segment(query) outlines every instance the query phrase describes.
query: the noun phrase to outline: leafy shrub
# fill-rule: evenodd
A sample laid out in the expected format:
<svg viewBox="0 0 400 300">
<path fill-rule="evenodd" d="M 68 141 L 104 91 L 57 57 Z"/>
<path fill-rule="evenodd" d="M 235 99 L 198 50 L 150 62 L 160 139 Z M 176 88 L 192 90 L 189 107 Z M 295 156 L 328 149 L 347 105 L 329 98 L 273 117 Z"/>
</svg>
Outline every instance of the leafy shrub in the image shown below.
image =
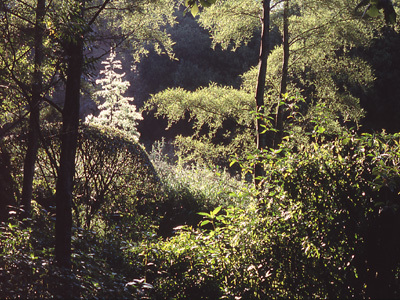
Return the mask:
<svg viewBox="0 0 400 300">
<path fill-rule="evenodd" d="M 106 230 L 111 232 L 117 227 L 124 227 L 123 231 L 131 234 L 130 238 L 139 238 L 141 230 L 151 225 L 152 217 L 161 190 L 160 180 L 145 150 L 137 143 L 118 130 L 94 124 L 90 126 L 81 124 L 77 153 L 74 189 L 73 215 L 76 226 L 89 230 L 95 229 L 101 234 L 106 234 Z M 59 154 L 58 142 L 53 136 L 58 133 L 57 124 L 47 124 L 44 130 L 44 135 L 53 137 L 52 142 L 40 149 L 38 162 L 39 170 L 36 176 L 34 189 L 37 201 L 47 209 L 55 206 L 54 197 L 57 174 L 55 162 Z"/>
<path fill-rule="evenodd" d="M 134 287 L 130 287 L 126 285 L 129 281 L 125 276 L 124 270 L 127 270 L 122 257 L 119 253 L 120 242 L 116 242 L 115 238 L 108 240 L 100 237 L 94 233 L 74 228 L 73 243 L 73 271 L 71 272 L 58 268 L 54 260 L 53 236 L 54 224 L 50 214 L 42 209 L 37 204 L 33 203 L 32 219 L 29 223 L 30 227 L 24 222 L 11 219 L 9 223 L 1 225 L 0 238 L 0 287 L 3 299 L 14 299 L 19 298 L 38 299 L 61 298 L 102 298 L 106 299 L 125 298 L 136 298 L 140 284 Z M 60 286 L 65 286 L 70 286 L 70 290 L 60 290 Z"/>
<path fill-rule="evenodd" d="M 88 126 L 83 128 L 79 146 L 77 162 L 77 172 L 75 188 L 76 198 L 76 213 L 78 228 L 81 223 L 79 218 L 85 222 L 84 227 L 91 230 L 91 221 L 105 222 L 105 226 L 111 226 L 118 218 L 121 227 L 124 224 L 135 224 L 135 217 L 137 210 L 144 209 L 143 216 L 147 211 L 151 212 L 160 189 L 160 181 L 152 163 L 149 159 L 144 149 L 138 144 L 128 139 L 118 131 L 114 131 L 107 127 Z"/>
<path fill-rule="evenodd" d="M 174 227 L 187 224 L 194 226 L 200 221 L 200 217 L 196 213 L 200 211 L 207 211 L 221 205 L 225 207 L 232 205 L 241 206 L 245 205 L 245 199 L 233 196 L 232 192 L 245 188 L 245 184 L 230 176 L 228 172 L 218 167 L 211 168 L 201 164 L 191 165 L 192 166 L 184 165 L 179 159 L 176 165 L 163 153 L 166 146 L 164 141 L 156 142 L 150 155 L 159 176 L 162 182 L 163 191 L 163 199 L 160 203 L 159 210 L 163 212 L 163 218 L 160 225 L 160 234 L 166 236 L 171 235 Z"/>
<path fill-rule="evenodd" d="M 215 227 L 212 231 L 196 229 L 185 226 L 181 227 L 178 233 L 168 240 L 141 247 L 129 249 L 129 255 L 143 260 L 146 280 L 154 286 L 153 299 L 167 299 L 173 297 L 180 299 L 186 298 L 195 299 L 217 299 L 223 296 L 250 295 L 261 287 L 264 278 L 258 274 L 258 266 L 253 265 L 258 252 L 263 252 L 263 244 L 258 244 L 260 240 L 252 228 L 258 220 L 252 218 L 242 210 L 233 207 L 226 210 L 224 215 L 218 216 L 214 223 Z M 238 223 L 242 226 L 234 226 Z"/>
<path fill-rule="evenodd" d="M 310 137 L 310 142 L 294 151 L 287 148 L 259 153 L 266 170 L 263 189 L 248 189 L 247 196 L 251 202 L 244 208 L 230 207 L 217 208 L 207 214 L 203 213 L 206 218 L 202 223 L 203 227 L 194 228 L 189 226 L 177 228 L 178 233 L 166 241 L 153 241 L 126 250 L 127 256 L 136 259 L 141 258 L 143 276 L 154 288 L 152 296 L 156 300 L 172 297 L 179 299 L 217 299 L 339 298 L 397 298 L 399 287 L 397 281 L 400 264 L 399 256 L 400 246 L 398 216 L 400 181 L 399 171 L 400 153 L 399 143 L 400 135 L 369 134 L 358 135 L 351 133 L 320 143 L 324 130 L 316 130 Z"/>
</svg>

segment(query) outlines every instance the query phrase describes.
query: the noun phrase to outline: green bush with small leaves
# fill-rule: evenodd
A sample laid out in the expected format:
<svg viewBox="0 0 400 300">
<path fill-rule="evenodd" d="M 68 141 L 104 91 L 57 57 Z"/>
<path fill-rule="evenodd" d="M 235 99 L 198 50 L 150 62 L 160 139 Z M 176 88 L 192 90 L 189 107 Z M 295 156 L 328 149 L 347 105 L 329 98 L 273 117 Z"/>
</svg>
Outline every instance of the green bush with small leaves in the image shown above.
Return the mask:
<svg viewBox="0 0 400 300">
<path fill-rule="evenodd" d="M 169 239 L 143 244 L 126 250 L 126 255 L 136 260 L 141 259 L 143 276 L 154 288 L 151 292 L 154 299 L 245 299 L 316 298 L 374 298 L 383 293 L 389 298 L 398 297 L 399 286 L 396 279 L 399 274 L 400 264 L 397 253 L 400 249 L 400 243 L 398 226 L 400 179 L 399 173 L 400 153 L 400 135 L 347 133 L 335 139 L 323 137 L 325 131 L 318 128 L 309 134 L 309 143 L 295 150 L 285 147 L 285 142 L 280 149 L 262 152 L 252 161 L 241 161 L 245 171 L 251 172 L 254 163 L 263 163 L 265 170 L 262 188 L 247 190 L 246 197 L 251 200 L 245 208 L 220 206 L 207 213 L 199 213 L 204 218 L 197 227 L 184 226 L 176 228 L 176 234 Z"/>
</svg>

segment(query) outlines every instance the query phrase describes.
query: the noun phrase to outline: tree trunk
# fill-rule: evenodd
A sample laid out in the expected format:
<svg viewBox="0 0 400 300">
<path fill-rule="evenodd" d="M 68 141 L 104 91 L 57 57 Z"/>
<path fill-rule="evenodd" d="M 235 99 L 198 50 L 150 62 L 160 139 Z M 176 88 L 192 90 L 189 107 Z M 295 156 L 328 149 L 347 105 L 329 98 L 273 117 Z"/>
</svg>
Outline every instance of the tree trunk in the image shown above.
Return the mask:
<svg viewBox="0 0 400 300">
<path fill-rule="evenodd" d="M 73 180 L 75 169 L 75 159 L 77 144 L 79 121 L 80 97 L 81 79 L 83 63 L 83 38 L 79 33 L 69 43 L 67 48 L 68 64 L 65 100 L 62 117 L 61 147 L 60 164 L 56 188 L 56 236 L 55 253 L 57 263 L 62 267 L 71 269 L 71 238 L 72 216 L 72 202 Z"/>
<path fill-rule="evenodd" d="M 283 121 L 284 107 L 283 103 L 285 95 L 287 91 L 288 62 L 289 58 L 289 37 L 288 24 L 288 20 L 289 0 L 284 0 L 283 21 L 283 56 L 282 71 L 282 75 L 280 89 L 280 95 L 277 106 L 277 110 L 275 120 L 275 126 L 276 132 L 274 142 L 274 148 L 277 148 L 281 142 L 283 137 Z"/>
<path fill-rule="evenodd" d="M 0 222 L 7 222 L 8 220 L 10 207 L 16 205 L 14 194 L 14 182 L 11 175 L 11 170 L 10 157 L 8 153 L 3 145 L 2 141 L 0 139 Z"/>
<path fill-rule="evenodd" d="M 105 0 L 101 6 L 88 23 L 82 22 L 85 0 L 75 0 L 76 7 L 78 7 L 80 12 L 72 16 L 76 24 L 81 24 L 81 27 L 75 31 L 73 37 L 68 37 L 68 41 L 65 49 L 68 56 L 67 78 L 65 98 L 64 106 L 62 116 L 61 145 L 61 151 L 56 190 L 56 231 L 55 254 L 57 264 L 65 269 L 71 269 L 71 240 L 72 218 L 72 202 L 73 180 L 75 172 L 75 159 L 77 146 L 79 123 L 80 98 L 81 80 L 83 69 L 83 50 L 84 36 L 87 31 L 101 12 L 103 11 L 110 0 Z"/>
<path fill-rule="evenodd" d="M 256 111 L 260 114 L 256 121 L 256 135 L 257 149 L 261 151 L 268 146 L 268 136 L 263 127 L 264 124 L 266 123 L 262 117 L 264 113 L 264 93 L 266 76 L 267 66 L 267 62 L 269 51 L 269 37 L 270 15 L 270 0 L 263 0 L 263 8 L 262 27 L 260 48 L 259 61 L 259 67 L 257 83 L 255 101 L 256 99 Z M 260 163 L 256 163 L 254 173 L 254 182 L 256 187 L 258 187 L 261 181 L 261 177 L 263 176 L 264 172 L 263 167 Z"/>
<path fill-rule="evenodd" d="M 44 32 L 43 27 L 43 21 L 45 14 L 45 0 L 37 0 L 34 40 L 34 68 L 32 90 L 32 94 L 29 105 L 30 110 L 29 127 L 27 146 L 27 150 L 24 163 L 23 185 L 22 189 L 21 206 L 23 212 L 21 217 L 28 218 L 31 214 L 31 204 L 33 185 L 33 181 L 35 170 L 35 165 L 37 157 L 37 153 L 39 144 L 39 132 L 40 128 L 39 124 L 40 118 L 40 107 L 42 88 L 42 74 L 41 69 L 43 58 L 43 36 Z"/>
</svg>

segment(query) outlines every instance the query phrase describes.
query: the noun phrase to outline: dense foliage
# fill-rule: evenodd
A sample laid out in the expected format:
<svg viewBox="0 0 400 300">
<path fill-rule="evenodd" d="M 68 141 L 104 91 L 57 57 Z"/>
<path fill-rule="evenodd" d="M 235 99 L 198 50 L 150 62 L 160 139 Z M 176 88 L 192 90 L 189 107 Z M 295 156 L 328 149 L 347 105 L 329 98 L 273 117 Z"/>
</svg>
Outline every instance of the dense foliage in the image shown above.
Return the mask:
<svg viewBox="0 0 400 300">
<path fill-rule="evenodd" d="M 74 248 L 76 292 L 85 297 L 112 297 L 119 293 L 123 297 L 136 293 L 156 299 L 164 299 L 169 297 L 203 299 L 225 298 L 229 299 L 302 298 L 398 297 L 397 277 L 400 265 L 396 254 L 400 246 L 398 230 L 400 140 L 398 135 L 346 133 L 328 140 L 320 126 L 316 126 L 315 131 L 308 135 L 309 142 L 293 150 L 289 137 L 280 149 L 259 154 L 264 161 L 266 171 L 263 191 L 245 185 L 239 186 L 223 172 L 218 176 L 203 168 L 187 170 L 181 166 L 179 172 L 163 157 L 161 145 L 151 153 L 164 187 L 156 193 L 165 198 L 153 206 L 147 201 L 138 207 L 130 217 L 126 213 L 112 223 L 105 213 L 97 216 L 97 225 L 88 230 L 81 228 L 75 228 Z M 56 295 L 57 271 L 46 266 L 51 266 L 51 216 L 37 205 L 32 229 L 18 226 L 18 222 L 11 221 L 2 230 L 2 273 L 13 282 L 18 279 L 25 295 Z M 244 172 L 250 171 L 256 157 L 252 155 L 240 162 Z M 109 198 L 102 207 L 110 209 L 119 203 L 118 198 Z M 147 218 L 160 210 L 166 212 L 151 221 Z M 8 287 L 8 298 L 22 292 Z M 155 191 L 148 185 L 146 192 Z M 158 235 L 169 237 L 159 240 Z M 162 225 L 158 231 L 156 224 Z"/>
<path fill-rule="evenodd" d="M 399 135 L 359 135 L 348 133 L 344 136 L 322 144 L 317 139 L 297 151 L 285 148 L 261 154 L 266 163 L 265 189 L 261 191 L 249 189 L 244 190 L 245 196 L 253 201 L 245 209 L 227 204 L 203 215 L 206 219 L 197 227 L 180 227 L 178 233 L 169 240 L 127 250 L 131 258 L 139 255 L 147 267 L 143 275 L 154 287 L 153 295 L 155 299 L 175 298 L 216 299 L 314 298 L 331 298 L 398 297 L 397 277 L 400 263 L 396 255 L 400 245 L 397 226 L 399 198 Z M 322 137 L 317 133 L 312 139 Z"/>
</svg>

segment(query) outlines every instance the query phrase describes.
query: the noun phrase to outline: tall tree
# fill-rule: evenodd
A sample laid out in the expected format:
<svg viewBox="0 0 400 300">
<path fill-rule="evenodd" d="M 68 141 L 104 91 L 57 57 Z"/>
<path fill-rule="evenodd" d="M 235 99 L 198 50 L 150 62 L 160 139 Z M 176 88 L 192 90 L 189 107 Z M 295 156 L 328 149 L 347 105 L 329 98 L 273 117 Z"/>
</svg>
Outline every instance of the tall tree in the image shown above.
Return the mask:
<svg viewBox="0 0 400 300">
<path fill-rule="evenodd" d="M 264 0 L 263 3 L 262 16 L 261 20 L 262 24 L 261 38 L 257 81 L 255 98 L 256 104 L 256 110 L 259 116 L 256 120 L 256 132 L 257 150 L 262 151 L 267 148 L 269 142 L 271 146 L 271 141 L 268 140 L 268 136 L 266 130 L 266 123 L 263 117 L 265 113 L 265 109 L 264 94 L 267 66 L 268 57 L 269 51 L 269 38 L 270 16 L 270 0 Z M 256 163 L 254 173 L 254 182 L 257 187 L 261 182 L 261 178 L 263 174 L 263 167 L 260 163 Z"/>
<path fill-rule="evenodd" d="M 28 1 L 0 1 L 0 20 L 3 30 L 2 51 L 0 51 L 0 77 L 1 96 L 6 95 L 0 102 L 2 111 L 10 103 L 19 109 L 20 114 L 9 121 L 7 119 L 15 113 L 12 108 L 0 116 L 2 123 L 1 134 L 2 136 L 23 122 L 29 114 L 29 127 L 28 150 L 26 154 L 23 185 L 23 204 L 28 216 L 32 194 L 32 186 L 38 142 L 39 124 L 39 110 L 43 95 L 48 91 L 50 84 L 43 84 L 44 79 L 65 78 L 65 101 L 62 113 L 61 153 L 56 188 L 57 217 L 56 226 L 56 259 L 60 265 L 69 268 L 71 264 L 70 258 L 71 250 L 71 205 L 77 130 L 79 123 L 79 98 L 81 87 L 80 82 L 84 68 L 83 43 L 102 45 L 109 43 L 120 45 L 128 40 L 135 54 L 146 52 L 145 43 L 157 44 L 159 52 L 171 53 L 171 41 L 161 27 L 173 23 L 172 11 L 174 6 L 169 0 L 151 1 L 143 0 L 134 2 L 122 0 L 118 1 L 51 1 L 46 5 L 46 0 Z M 49 66 L 42 66 L 43 61 L 47 60 L 49 55 L 57 57 L 58 61 Z M 57 75 L 41 72 L 56 67 Z M 43 54 L 44 45 L 52 50 Z M 3 126 L 3 120 L 7 120 L 7 126 Z M 103 15 L 102 21 L 95 22 Z M 34 64 L 29 63 L 32 56 Z M 20 98 L 26 99 L 24 105 Z M 116 14 L 123 10 L 123 14 Z"/>
<path fill-rule="evenodd" d="M 85 33 L 82 27 L 77 25 L 82 24 L 82 15 L 84 7 L 84 3 L 80 1 L 75 1 L 76 8 L 71 17 L 71 26 L 74 25 L 79 29 L 69 39 L 65 47 L 65 51 L 68 56 L 67 79 L 64 106 L 62 113 L 61 147 L 60 162 L 56 190 L 56 229 L 55 254 L 57 263 L 64 268 L 71 269 L 71 238 L 72 216 L 72 201 L 73 179 L 75 171 L 75 159 L 77 143 L 79 119 L 81 80 L 83 65 L 83 37 Z"/>
<path fill-rule="evenodd" d="M 42 74 L 43 48 L 44 22 L 46 4 L 46 0 L 37 0 L 36 13 L 34 32 L 34 68 L 32 82 L 31 95 L 29 103 L 29 109 L 30 113 L 29 122 L 29 129 L 27 143 L 27 150 L 24 163 L 24 169 L 21 205 L 23 212 L 22 217 L 30 217 L 33 180 L 35 171 L 35 164 L 39 145 L 40 117 L 40 104 L 43 91 Z"/>
<path fill-rule="evenodd" d="M 100 5 L 96 5 L 86 8 L 88 1 L 80 0 L 75 0 L 70 3 L 68 18 L 69 22 L 61 38 L 67 57 L 67 76 L 64 107 L 62 114 L 61 149 L 60 162 L 56 187 L 56 245 L 55 250 L 57 263 L 67 269 L 71 269 L 71 252 L 72 200 L 73 182 L 75 170 L 75 160 L 77 144 L 79 121 L 81 82 L 84 64 L 84 50 L 83 46 L 85 41 L 100 39 L 103 43 L 109 42 L 119 44 L 128 40 L 134 48 L 136 55 L 139 49 L 144 49 L 143 44 L 150 41 L 162 52 L 161 48 L 166 52 L 170 52 L 172 45 L 166 33 L 159 28 L 169 23 L 173 23 L 173 17 L 165 15 L 175 6 L 168 2 L 162 3 L 145 0 L 138 2 L 103 0 Z M 90 34 L 95 27 L 98 32 L 96 37 Z M 101 37 L 104 33 L 103 29 L 107 29 L 107 38 Z M 125 12 L 121 15 L 117 13 L 121 11 Z"/>
<path fill-rule="evenodd" d="M 276 131 L 274 136 L 273 147 L 277 148 L 281 142 L 283 137 L 283 133 L 284 127 L 283 123 L 284 115 L 284 102 L 286 97 L 287 89 L 288 72 L 289 60 L 289 23 L 289 0 L 284 0 L 283 15 L 283 33 L 282 31 L 283 36 L 282 47 L 283 47 L 282 68 L 282 72 L 280 86 L 280 90 L 278 100 L 276 113 L 274 117 L 275 121 L 275 126 Z"/>
<path fill-rule="evenodd" d="M 264 96 L 267 68 L 267 64 L 270 47 L 270 40 L 269 36 L 270 26 L 270 19 L 271 1 L 267 0 L 262 0 L 261 18 L 260 16 L 261 24 L 261 37 L 258 62 L 258 73 L 256 83 L 255 100 L 257 116 L 255 121 L 256 125 L 256 144 L 257 150 L 262 151 L 269 147 L 273 147 L 273 135 L 267 133 L 268 122 L 265 118 L 265 105 Z M 262 165 L 260 162 L 256 162 L 254 166 L 254 183 L 257 188 L 260 185 L 262 176 L 264 174 Z M 207 7 L 210 6 L 213 2 L 210 4 L 203 1 L 196 2 L 196 0 L 186 1 L 186 5 L 188 5 L 191 10 L 193 15 L 197 15 L 199 6 Z M 206 21 L 202 24 L 212 30 L 219 27 L 214 25 L 214 18 L 211 24 Z M 238 44 L 249 40 L 249 38 L 244 38 L 244 34 L 240 34 L 238 40 Z M 213 34 L 218 36 L 218 30 L 214 30 Z M 228 3 L 229 7 L 229 1 L 224 1 L 222 5 Z M 227 16 L 224 17 L 229 17 L 230 12 L 226 12 Z M 224 43 L 220 40 L 217 40 L 217 42 Z M 249 31 L 254 31 L 251 27 Z M 229 45 L 225 43 L 225 48 Z M 241 7 L 244 10 L 249 9 Z"/>
<path fill-rule="evenodd" d="M 46 53 L 46 66 L 43 65 L 46 50 L 44 38 L 45 32 L 46 4 L 46 0 L 26 1 L 2 1 L 0 8 L 2 27 L 4 31 L 2 45 L 3 50 L 0 56 L 0 63 L 2 70 L 2 80 L 8 83 L 6 103 L 20 113 L 18 116 L 3 127 L 3 135 L 11 131 L 17 126 L 25 124 L 24 120 L 29 116 L 26 138 L 26 150 L 23 169 L 21 198 L 19 203 L 22 209 L 21 218 L 29 217 L 31 204 L 33 179 L 35 171 L 35 165 L 40 137 L 40 129 L 39 122 L 42 97 L 53 84 L 52 74 L 57 73 L 57 68 L 49 64 L 52 54 Z M 52 53 L 54 53 L 53 43 L 47 40 L 49 47 L 53 49 Z M 47 69 L 47 76 L 43 77 L 43 69 Z"/>
<path fill-rule="evenodd" d="M 61 147 L 60 162 L 56 187 L 56 235 L 55 250 L 56 260 L 59 265 L 67 269 L 71 269 L 71 239 L 72 217 L 72 202 L 73 180 L 75 172 L 75 160 L 77 145 L 79 121 L 81 82 L 84 58 L 83 49 L 84 39 L 90 27 L 101 12 L 103 11 L 110 0 L 105 0 L 89 22 L 85 22 L 83 15 L 85 8 L 85 1 L 75 0 L 70 12 L 70 26 L 75 29 L 66 40 L 65 47 L 65 52 L 68 57 L 67 66 L 67 76 L 64 106 L 62 113 Z"/>
</svg>

